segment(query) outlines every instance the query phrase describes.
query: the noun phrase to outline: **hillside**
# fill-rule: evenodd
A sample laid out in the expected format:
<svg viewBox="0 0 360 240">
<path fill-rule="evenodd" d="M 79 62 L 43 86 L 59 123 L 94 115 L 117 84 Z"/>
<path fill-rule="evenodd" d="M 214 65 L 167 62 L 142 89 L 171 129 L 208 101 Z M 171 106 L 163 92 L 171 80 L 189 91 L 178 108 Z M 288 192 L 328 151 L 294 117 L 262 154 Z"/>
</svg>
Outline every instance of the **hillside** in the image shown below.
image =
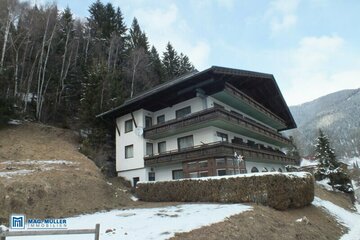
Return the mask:
<svg viewBox="0 0 360 240">
<path fill-rule="evenodd" d="M 294 136 L 295 141 L 302 155 L 312 155 L 314 141 L 318 134 L 318 129 L 321 128 L 329 137 L 332 145 L 335 149 L 339 158 L 347 158 L 360 156 L 360 89 L 355 89 L 351 90 L 345 90 L 333 93 L 319 98 L 313 101 L 299 105 L 290 107 L 290 110 L 293 115 L 298 127 L 297 129 L 288 131 L 285 133 Z"/>
<path fill-rule="evenodd" d="M 186 224 L 180 220 L 182 215 L 186 216 L 190 214 L 186 209 L 191 208 L 192 204 L 185 204 L 187 207 L 172 203 L 134 202 L 130 200 L 131 195 L 127 193 L 128 189 L 124 187 L 119 178 L 111 179 L 106 179 L 94 163 L 79 152 L 77 138 L 72 131 L 35 123 L 26 123 L 0 130 L 0 225 L 8 220 L 9 213 L 24 213 L 29 217 L 69 217 L 92 212 L 92 215 L 81 215 L 86 219 L 91 219 L 97 222 L 102 221 L 102 239 L 112 239 L 116 236 L 122 239 L 132 239 L 130 235 L 136 233 L 141 229 L 156 223 L 162 219 L 163 225 L 159 224 L 164 230 L 160 233 L 163 238 L 174 228 L 176 232 L 180 232 L 181 224 Z M 196 227 L 193 231 L 186 233 L 175 233 L 175 239 L 337 239 L 348 230 L 324 210 L 314 205 L 308 206 L 304 208 L 285 211 L 278 211 L 269 207 L 253 204 L 246 204 L 254 210 L 231 216 L 224 221 L 215 223 L 210 226 Z M 345 209 L 352 211 L 353 207 L 349 197 L 341 193 L 329 192 L 317 186 L 315 195 L 322 199 L 332 202 Z M 203 204 L 199 203 L 199 207 L 194 208 L 191 217 L 199 216 L 198 223 L 205 223 L 210 219 L 214 219 L 215 210 L 210 212 L 202 212 Z M 84 229 L 94 226 L 92 222 L 78 221 Z M 136 221 L 137 227 L 130 227 L 134 217 L 137 219 L 144 215 L 148 217 Z M 106 218 L 102 220 L 94 216 L 100 216 L 101 213 L 112 217 L 115 221 Z M 113 217 L 112 211 L 106 213 L 98 211 L 111 209 L 119 209 Z M 116 229 L 113 235 L 104 233 L 109 229 Z M 170 212 L 168 207 L 176 205 L 174 213 Z M 130 208 L 129 214 L 123 209 Z M 153 237 L 153 227 L 149 233 Z M 194 219 L 186 222 L 194 223 Z"/>
<path fill-rule="evenodd" d="M 125 193 L 127 189 L 120 183 L 119 179 L 107 180 L 93 162 L 87 158 L 78 151 L 78 141 L 72 131 L 35 123 L 26 123 L 0 130 L 0 206 L 0 222 L 6 221 L 10 213 L 16 212 L 38 217 L 62 217 L 75 215 L 83 213 L 115 208 L 131 204 L 130 195 Z"/>
</svg>

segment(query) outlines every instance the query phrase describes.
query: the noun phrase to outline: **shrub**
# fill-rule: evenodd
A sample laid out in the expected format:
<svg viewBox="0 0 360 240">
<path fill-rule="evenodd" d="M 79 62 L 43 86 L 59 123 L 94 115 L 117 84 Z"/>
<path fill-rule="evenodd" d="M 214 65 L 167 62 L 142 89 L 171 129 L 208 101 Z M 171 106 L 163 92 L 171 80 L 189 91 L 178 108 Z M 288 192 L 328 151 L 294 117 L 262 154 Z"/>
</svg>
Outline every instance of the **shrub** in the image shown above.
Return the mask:
<svg viewBox="0 0 360 240">
<path fill-rule="evenodd" d="M 261 174 L 250 174 L 238 175 L 230 177 L 213 177 L 198 179 L 188 179 L 167 181 L 151 182 L 141 182 L 137 184 L 136 192 L 138 197 L 142 200 L 147 201 L 155 201 L 202 202 L 223 202 L 234 203 L 253 202 L 267 205 L 279 210 L 284 210 L 288 208 L 296 208 L 305 206 L 311 203 L 314 197 L 314 179 L 310 173 L 273 173 Z"/>
</svg>

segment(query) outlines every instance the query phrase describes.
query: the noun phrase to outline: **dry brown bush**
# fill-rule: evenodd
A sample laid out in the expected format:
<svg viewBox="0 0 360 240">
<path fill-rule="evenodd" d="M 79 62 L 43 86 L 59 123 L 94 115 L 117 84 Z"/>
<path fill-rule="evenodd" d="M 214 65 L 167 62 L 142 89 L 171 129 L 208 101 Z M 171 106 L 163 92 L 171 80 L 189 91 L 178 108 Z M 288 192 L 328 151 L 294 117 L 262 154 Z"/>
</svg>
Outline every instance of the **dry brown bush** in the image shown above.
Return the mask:
<svg viewBox="0 0 360 240">
<path fill-rule="evenodd" d="M 152 183 L 138 183 L 136 190 L 137 196 L 144 201 L 167 202 L 171 201 L 182 202 L 220 202 L 237 203 L 252 202 L 264 204 L 279 210 L 284 210 L 290 208 L 297 208 L 305 206 L 311 203 L 314 197 L 314 180 L 311 174 L 305 172 L 302 176 L 286 173 L 285 174 L 245 175 L 239 175 L 242 177 L 195 179 L 184 179 L 180 181 L 164 181 Z"/>
</svg>

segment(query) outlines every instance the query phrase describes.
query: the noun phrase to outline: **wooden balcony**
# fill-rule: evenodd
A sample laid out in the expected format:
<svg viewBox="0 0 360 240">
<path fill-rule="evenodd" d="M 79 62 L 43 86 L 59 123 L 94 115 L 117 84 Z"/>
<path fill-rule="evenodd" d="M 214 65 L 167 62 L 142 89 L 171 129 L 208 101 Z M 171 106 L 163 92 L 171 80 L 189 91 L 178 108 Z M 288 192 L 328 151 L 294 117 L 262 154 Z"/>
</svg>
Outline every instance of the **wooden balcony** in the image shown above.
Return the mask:
<svg viewBox="0 0 360 240">
<path fill-rule="evenodd" d="M 185 132 L 191 131 L 205 127 L 213 126 L 256 139 L 276 145 L 281 146 L 286 146 L 291 144 L 290 140 L 271 128 L 268 128 L 240 114 L 228 111 L 219 107 L 214 107 L 198 112 L 192 114 L 183 118 L 171 120 L 164 123 L 158 124 L 144 129 L 144 138 L 154 140 Z"/>
<path fill-rule="evenodd" d="M 245 113 L 261 121 L 266 123 L 276 129 L 282 129 L 286 128 L 286 124 L 284 120 L 279 117 L 268 109 L 235 87 L 226 82 L 224 90 L 213 95 L 212 96 L 217 99 L 235 108 L 240 108 Z"/>
<path fill-rule="evenodd" d="M 269 163 L 292 164 L 296 164 L 295 159 L 288 157 L 283 153 L 279 151 L 273 150 L 269 150 L 259 149 L 259 147 L 252 147 L 245 144 L 240 145 L 226 142 L 215 142 L 213 143 L 200 145 L 185 149 L 179 150 L 175 150 L 163 153 L 156 155 L 147 156 L 144 158 L 145 162 L 145 166 L 158 166 L 170 164 L 180 163 L 197 160 L 206 159 L 225 157 L 233 157 L 235 152 L 243 156 L 245 161 L 252 161 Z"/>
</svg>

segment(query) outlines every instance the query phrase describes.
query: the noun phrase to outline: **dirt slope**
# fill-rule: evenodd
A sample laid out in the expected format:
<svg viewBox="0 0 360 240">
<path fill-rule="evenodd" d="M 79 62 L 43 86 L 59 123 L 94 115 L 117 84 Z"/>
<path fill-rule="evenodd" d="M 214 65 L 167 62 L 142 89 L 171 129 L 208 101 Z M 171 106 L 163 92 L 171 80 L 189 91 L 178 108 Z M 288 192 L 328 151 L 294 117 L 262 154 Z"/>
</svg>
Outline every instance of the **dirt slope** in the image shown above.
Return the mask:
<svg viewBox="0 0 360 240">
<path fill-rule="evenodd" d="M 260 239 L 275 240 L 280 239 L 284 240 L 297 239 L 301 239 L 305 240 L 312 239 L 339 239 L 343 228 L 331 217 L 321 210 L 313 206 L 309 206 L 301 209 L 282 211 L 278 211 L 268 207 L 253 204 L 254 210 L 231 217 L 224 222 L 215 224 L 186 233 L 177 234 L 172 240 L 189 240 L 194 239 L 213 240 L 222 239 L 233 240 L 238 239 L 247 240 Z M 305 215 L 308 221 L 296 222 L 296 220 L 304 217 Z"/>
<path fill-rule="evenodd" d="M 245 240 L 262 239 L 275 240 L 279 239 L 284 240 L 294 239 L 299 240 L 316 239 L 339 239 L 347 230 L 341 225 L 331 216 L 324 210 L 311 205 L 300 209 L 295 209 L 284 211 L 278 211 L 269 207 L 259 205 L 251 204 L 255 210 L 250 211 L 234 216 L 223 222 L 191 231 L 187 233 L 178 233 L 172 240 L 181 240 L 202 239 L 207 240 L 226 239 L 230 240 L 240 239 Z M 348 210 L 352 211 L 354 210 L 350 195 L 337 192 L 329 191 L 316 184 L 315 189 L 316 196 L 333 203 Z"/>
<path fill-rule="evenodd" d="M 23 213 L 35 217 L 62 217 L 100 210 L 109 209 L 131 204 L 126 188 L 115 179 L 108 182 L 94 163 L 78 151 L 78 143 L 76 137 L 72 131 L 34 123 L 26 123 L 0 130 L 0 223 L 7 220 L 10 213 Z"/>
</svg>

